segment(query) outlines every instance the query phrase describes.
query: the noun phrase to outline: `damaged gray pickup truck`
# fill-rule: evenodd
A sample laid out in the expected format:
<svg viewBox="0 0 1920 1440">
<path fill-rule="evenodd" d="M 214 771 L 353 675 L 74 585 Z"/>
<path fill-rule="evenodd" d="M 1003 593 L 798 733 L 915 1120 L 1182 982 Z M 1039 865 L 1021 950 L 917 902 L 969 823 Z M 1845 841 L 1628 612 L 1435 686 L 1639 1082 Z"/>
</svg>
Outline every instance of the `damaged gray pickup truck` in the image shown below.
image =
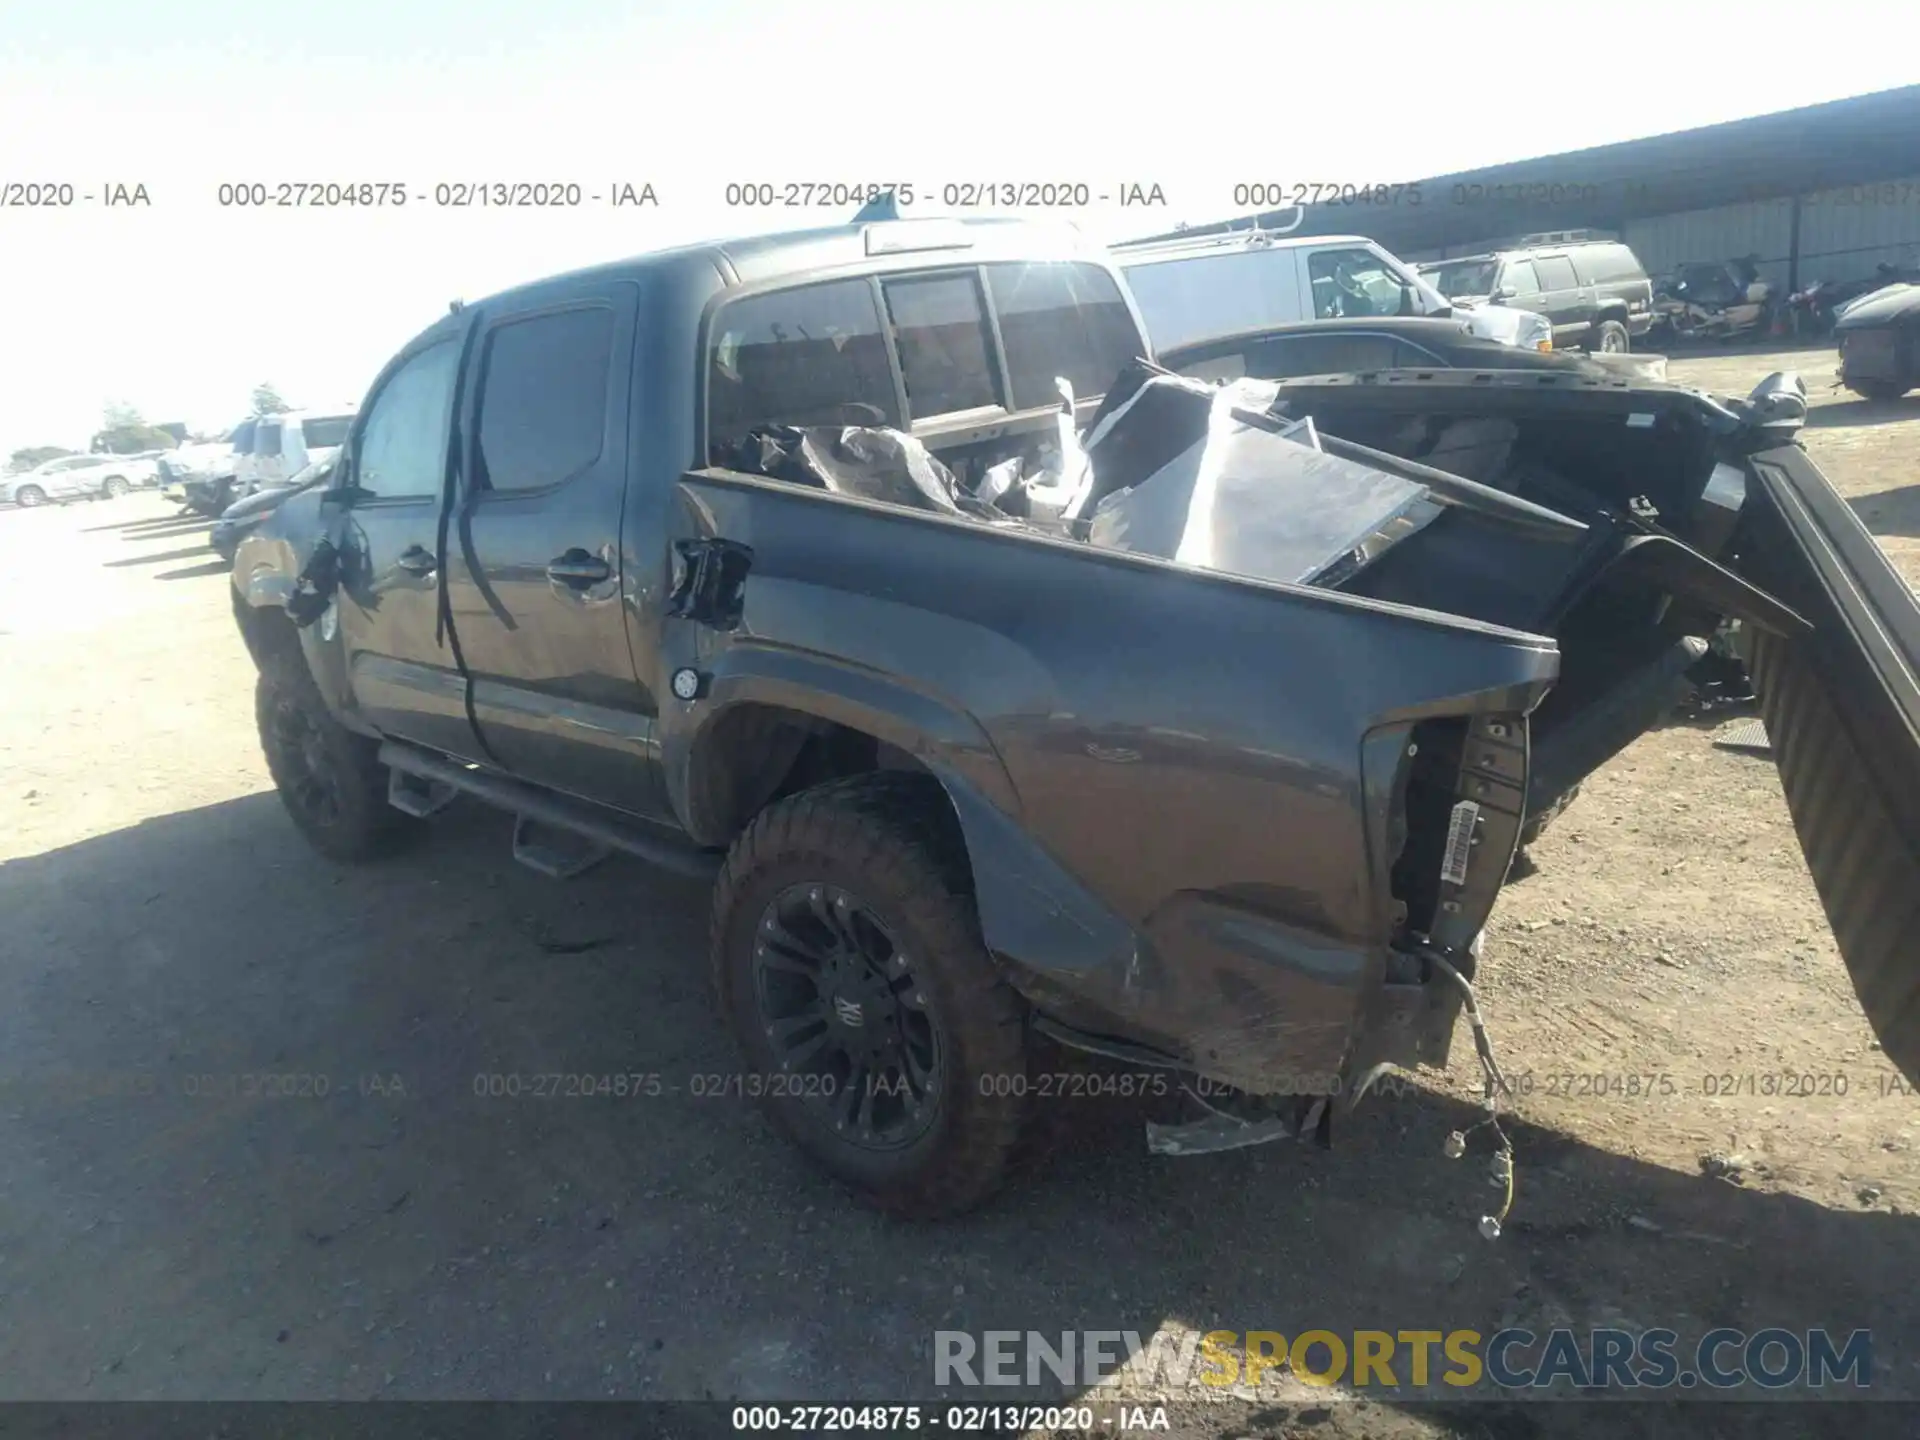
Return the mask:
<svg viewBox="0 0 1920 1440">
<path fill-rule="evenodd" d="M 1525 822 L 1656 720 L 1718 626 L 1738 620 L 1802 844 L 1867 1013 L 1894 1061 L 1920 1079 L 1913 940 L 1920 907 L 1920 620 L 1911 594 L 1796 442 L 1805 391 L 1780 376 L 1741 401 L 1578 371 L 1405 370 L 1220 386 L 1159 371 L 1113 266 L 1066 234 L 1024 223 L 895 221 L 657 253 L 457 306 L 385 367 L 353 424 L 331 485 L 294 497 L 242 544 L 232 576 L 236 619 L 259 670 L 258 719 L 268 764 L 294 822 L 323 854 L 361 860 L 464 794 L 512 812 L 517 856 L 562 877 L 617 849 L 713 877 L 712 960 L 719 999 L 773 1120 L 830 1172 L 880 1206 L 919 1216 L 966 1210 L 1001 1181 L 1028 1115 L 1035 1046 L 1062 1044 L 1161 1072 L 1216 1101 L 1159 1149 L 1206 1149 L 1222 1126 L 1319 1136 L 1388 1068 L 1443 1064 L 1463 1005 L 1495 1087 L 1471 991 L 1483 933 Z"/>
</svg>

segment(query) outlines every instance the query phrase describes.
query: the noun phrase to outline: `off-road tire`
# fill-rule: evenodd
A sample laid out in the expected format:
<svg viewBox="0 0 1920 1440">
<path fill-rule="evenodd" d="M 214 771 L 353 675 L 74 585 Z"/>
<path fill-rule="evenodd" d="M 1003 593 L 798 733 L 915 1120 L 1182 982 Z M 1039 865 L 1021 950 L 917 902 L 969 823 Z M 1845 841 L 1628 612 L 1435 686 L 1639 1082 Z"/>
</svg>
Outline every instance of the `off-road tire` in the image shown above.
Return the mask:
<svg viewBox="0 0 1920 1440">
<path fill-rule="evenodd" d="M 1592 353 L 1631 353 L 1630 333 L 1625 325 L 1617 319 L 1608 318 L 1594 322 L 1590 329 L 1585 348 Z M 1609 339 L 1618 342 L 1609 347 Z"/>
<path fill-rule="evenodd" d="M 15 493 L 15 503 L 22 508 L 33 508 L 45 505 L 48 498 L 46 492 L 38 485 L 27 485 L 19 488 Z"/>
<path fill-rule="evenodd" d="M 981 939 L 964 844 L 948 801 L 930 776 L 881 772 L 832 781 L 777 802 L 763 811 L 734 843 L 716 885 L 712 915 L 712 962 L 718 1002 L 740 1045 L 749 1075 L 773 1077 L 780 1069 L 761 1017 L 753 969 L 758 927 L 771 904 L 792 886 L 818 883 L 851 895 L 897 937 L 930 997 L 941 1049 L 940 1097 L 929 1130 L 899 1150 L 867 1150 L 838 1135 L 820 1103 L 760 1086 L 759 1102 L 773 1123 L 827 1172 L 878 1209 L 915 1220 L 946 1218 L 978 1207 L 1002 1184 L 1019 1146 L 1025 1119 L 1028 1035 L 1025 1005 L 999 971 Z"/>
<path fill-rule="evenodd" d="M 354 864 L 391 853 L 418 825 L 413 818 L 387 804 L 388 770 L 377 761 L 377 742 L 345 729 L 327 708 L 302 654 L 296 651 L 269 654 L 262 663 L 256 686 L 256 719 L 264 756 L 286 810 L 306 840 L 323 856 Z M 324 766 L 331 784 L 331 805 L 324 810 L 304 798 L 307 786 L 314 782 L 315 766 Z M 290 731 L 309 729 L 313 746 L 297 748 L 289 739 Z"/>
</svg>

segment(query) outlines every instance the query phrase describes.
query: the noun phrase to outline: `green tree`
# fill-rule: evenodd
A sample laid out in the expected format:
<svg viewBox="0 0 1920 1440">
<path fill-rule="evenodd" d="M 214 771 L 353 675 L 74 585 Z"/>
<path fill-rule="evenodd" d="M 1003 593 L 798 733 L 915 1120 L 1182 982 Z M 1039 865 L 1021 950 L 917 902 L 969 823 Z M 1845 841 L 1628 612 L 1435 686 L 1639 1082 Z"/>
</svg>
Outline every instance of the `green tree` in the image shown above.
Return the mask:
<svg viewBox="0 0 1920 1440">
<path fill-rule="evenodd" d="M 90 440 L 90 452 L 97 454 L 130 454 L 148 450 L 171 448 L 178 442 L 166 430 L 147 424 L 138 408 L 125 401 L 108 401 L 103 408 L 103 427 Z"/>
<path fill-rule="evenodd" d="M 254 388 L 252 395 L 253 415 L 258 416 L 267 416 L 288 412 L 292 408 L 270 382 L 263 382 Z"/>
<path fill-rule="evenodd" d="M 141 423 L 115 426 L 104 430 L 94 436 L 91 443 L 91 452 L 98 454 L 131 454 L 151 450 L 173 448 L 177 442 L 167 431 Z"/>
<path fill-rule="evenodd" d="M 67 448 L 58 446 L 40 446 L 19 448 L 10 454 L 7 468 L 10 473 L 20 473 L 34 468 L 50 460 L 75 453 Z"/>
</svg>

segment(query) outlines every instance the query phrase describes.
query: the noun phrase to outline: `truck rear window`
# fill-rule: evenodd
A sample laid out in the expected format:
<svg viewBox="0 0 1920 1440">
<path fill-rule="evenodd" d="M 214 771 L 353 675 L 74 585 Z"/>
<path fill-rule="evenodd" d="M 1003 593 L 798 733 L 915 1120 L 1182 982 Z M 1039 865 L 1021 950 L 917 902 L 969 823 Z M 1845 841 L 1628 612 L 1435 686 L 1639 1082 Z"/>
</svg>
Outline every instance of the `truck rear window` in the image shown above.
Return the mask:
<svg viewBox="0 0 1920 1440">
<path fill-rule="evenodd" d="M 730 302 L 714 318 L 708 370 L 709 449 L 716 452 L 743 439 L 756 426 L 842 424 L 899 426 L 901 422 L 889 358 L 871 283 L 863 279 L 806 286 Z"/>
<path fill-rule="evenodd" d="M 990 331 L 978 285 L 973 272 L 902 277 L 882 283 L 912 417 L 916 419 L 999 405 Z"/>
<path fill-rule="evenodd" d="M 1056 377 L 1068 379 L 1079 399 L 1106 393 L 1121 370 L 1146 349 L 1114 278 L 1096 266 L 1063 262 L 989 264 L 985 269 L 1007 359 L 1012 409 L 1028 409 L 1051 405 L 1057 400 Z"/>
<path fill-rule="evenodd" d="M 888 275 L 879 281 L 885 315 L 875 306 L 873 282 L 865 279 L 817 283 L 734 301 L 722 307 L 712 324 L 708 365 L 709 460 L 720 464 L 753 429 L 771 426 L 853 425 L 904 428 L 913 421 L 987 408 L 1032 411 L 1057 405 L 1056 377 L 1068 379 L 1078 400 L 1098 398 L 1147 346 L 1115 278 L 1096 264 L 1049 260 Z M 890 330 L 908 414 L 903 415 L 887 340 Z M 1002 378 L 992 325 L 997 319 L 1008 374 Z"/>
</svg>

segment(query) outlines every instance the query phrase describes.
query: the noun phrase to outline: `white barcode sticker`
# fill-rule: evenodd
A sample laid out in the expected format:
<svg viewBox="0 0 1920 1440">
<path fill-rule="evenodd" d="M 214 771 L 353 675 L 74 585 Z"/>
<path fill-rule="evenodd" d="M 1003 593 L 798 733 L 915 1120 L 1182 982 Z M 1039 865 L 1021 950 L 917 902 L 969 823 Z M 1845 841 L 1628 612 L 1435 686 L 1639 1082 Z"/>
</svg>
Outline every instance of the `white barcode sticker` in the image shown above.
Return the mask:
<svg viewBox="0 0 1920 1440">
<path fill-rule="evenodd" d="M 1465 883 L 1475 827 L 1479 816 L 1479 807 L 1476 802 L 1464 800 L 1457 803 L 1452 809 L 1441 876 L 1442 882 L 1458 886 Z"/>
</svg>

